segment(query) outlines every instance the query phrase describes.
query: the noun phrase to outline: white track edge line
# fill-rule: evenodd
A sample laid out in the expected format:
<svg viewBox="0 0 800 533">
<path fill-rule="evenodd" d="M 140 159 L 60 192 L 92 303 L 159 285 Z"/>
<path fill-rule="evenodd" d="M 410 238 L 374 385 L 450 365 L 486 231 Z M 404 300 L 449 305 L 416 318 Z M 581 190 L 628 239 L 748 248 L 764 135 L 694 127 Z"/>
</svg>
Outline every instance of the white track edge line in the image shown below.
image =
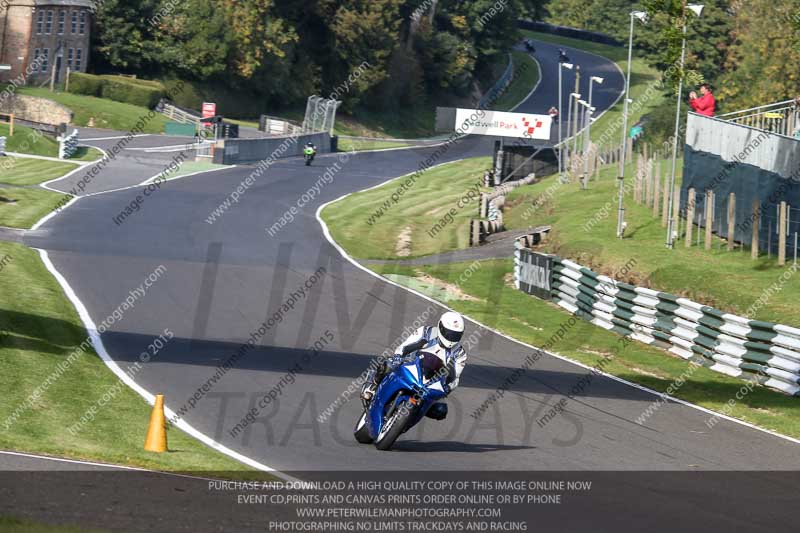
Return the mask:
<svg viewBox="0 0 800 533">
<path fill-rule="evenodd" d="M 320 215 L 325 207 L 344 199 L 353 194 L 371 190 L 406 176 L 393 178 L 381 184 L 358 191 L 351 192 L 321 205 L 316 212 L 316 217 L 322 228 L 326 238 L 333 247 L 348 261 L 356 267 L 373 276 L 378 278 L 391 285 L 402 288 L 426 300 L 436 304 L 446 309 L 453 311 L 449 306 L 415 290 L 388 279 L 372 271 L 359 263 L 346 252 L 333 238 L 327 225 Z M 618 382 L 671 401 L 729 421 L 791 442 L 800 445 L 800 440 L 735 418 L 689 402 L 607 373 L 599 371 L 601 375 Z M 587 370 L 598 372 L 594 367 L 555 353 L 547 352 L 525 342 L 514 338 L 467 316 L 468 320 L 495 334 L 533 350 L 541 351 L 552 357 L 575 365 Z M 455 163 L 463 160 L 463 159 L 441 164 Z"/>
<path fill-rule="evenodd" d="M 141 396 L 152 406 L 155 401 L 155 396 L 141 386 L 120 368 L 118 364 L 109 355 L 98 332 L 95 324 L 89 314 L 87 309 L 66 280 L 51 262 L 47 251 L 39 249 L 40 256 L 46 267 L 59 283 L 67 296 L 77 311 L 88 332 L 93 347 L 108 368 L 125 384 Z M 227 447 L 202 433 L 189 424 L 182 418 L 173 424 L 186 433 L 215 450 L 255 469 L 272 473 L 281 478 L 288 481 L 295 481 L 295 479 L 255 460 L 241 454 Z M 173 411 L 165 406 L 165 416 L 169 419 L 174 419 L 178 415 Z"/>
</svg>

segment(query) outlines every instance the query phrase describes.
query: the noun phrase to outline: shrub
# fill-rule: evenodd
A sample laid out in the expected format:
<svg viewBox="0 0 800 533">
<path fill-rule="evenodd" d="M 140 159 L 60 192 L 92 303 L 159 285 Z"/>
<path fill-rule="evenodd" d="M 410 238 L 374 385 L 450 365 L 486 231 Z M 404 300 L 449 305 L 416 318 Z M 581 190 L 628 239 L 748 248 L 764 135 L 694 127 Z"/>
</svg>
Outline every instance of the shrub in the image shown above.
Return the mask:
<svg viewBox="0 0 800 533">
<path fill-rule="evenodd" d="M 87 74 L 79 73 L 71 73 L 69 81 L 69 92 L 75 94 L 94 96 L 100 96 L 103 80 L 99 77 Z"/>
<path fill-rule="evenodd" d="M 70 77 L 70 83 L 69 92 L 73 93 L 100 97 L 124 103 L 150 108 L 154 108 L 165 93 L 164 87 L 160 82 L 108 75 L 100 76 L 78 73 L 73 73 Z"/>
</svg>

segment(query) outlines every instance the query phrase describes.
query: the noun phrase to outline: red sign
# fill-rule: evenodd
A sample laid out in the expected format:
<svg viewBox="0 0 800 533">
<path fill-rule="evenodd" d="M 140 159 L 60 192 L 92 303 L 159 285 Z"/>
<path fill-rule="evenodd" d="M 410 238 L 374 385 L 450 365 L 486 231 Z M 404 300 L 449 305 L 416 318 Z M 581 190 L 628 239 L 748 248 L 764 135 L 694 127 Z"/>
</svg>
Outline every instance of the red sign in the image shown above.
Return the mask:
<svg viewBox="0 0 800 533">
<path fill-rule="evenodd" d="M 216 103 L 202 103 L 202 118 L 208 118 L 216 116 Z"/>
</svg>

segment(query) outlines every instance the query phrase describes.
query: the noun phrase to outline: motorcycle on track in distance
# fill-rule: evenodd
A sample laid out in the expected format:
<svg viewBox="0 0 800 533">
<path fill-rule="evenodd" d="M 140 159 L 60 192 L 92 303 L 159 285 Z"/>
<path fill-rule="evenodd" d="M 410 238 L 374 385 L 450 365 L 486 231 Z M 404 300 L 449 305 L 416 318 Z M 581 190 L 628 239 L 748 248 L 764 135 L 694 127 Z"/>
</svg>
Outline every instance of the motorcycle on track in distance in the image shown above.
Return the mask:
<svg viewBox="0 0 800 533">
<path fill-rule="evenodd" d="M 305 162 L 306 166 L 310 166 L 311 163 L 314 159 L 316 152 L 315 148 L 309 147 L 308 146 L 304 148 L 304 152 Z"/>
<path fill-rule="evenodd" d="M 366 404 L 354 430 L 355 439 L 362 444 L 373 443 L 378 450 L 389 450 L 401 434 L 409 430 L 423 418 L 437 401 L 444 399 L 447 395 L 447 378 L 451 370 L 450 365 L 445 365 L 435 354 L 418 351 L 404 357 L 402 363 L 382 380 L 370 402 Z M 445 410 L 443 415 L 436 418 L 440 419 L 447 415 Z"/>
</svg>

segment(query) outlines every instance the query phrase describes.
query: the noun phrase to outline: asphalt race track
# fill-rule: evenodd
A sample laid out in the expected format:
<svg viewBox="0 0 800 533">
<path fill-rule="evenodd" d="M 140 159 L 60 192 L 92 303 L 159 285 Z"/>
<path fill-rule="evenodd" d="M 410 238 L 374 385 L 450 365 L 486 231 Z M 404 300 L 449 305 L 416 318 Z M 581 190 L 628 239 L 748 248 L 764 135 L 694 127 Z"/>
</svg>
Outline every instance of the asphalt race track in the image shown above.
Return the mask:
<svg viewBox="0 0 800 533">
<path fill-rule="evenodd" d="M 800 468 L 797 443 L 726 419 L 708 429 L 709 413 L 673 401 L 662 405 L 643 426 L 635 420 L 658 396 L 613 379 L 596 375 L 584 392 L 566 401 L 562 413 L 543 425 L 537 424 L 590 370 L 546 354 L 478 419 L 472 414 L 520 365 L 533 350 L 470 322 L 466 336 L 481 331 L 458 390 L 449 401 L 451 413 L 445 422 L 427 421 L 401 437 L 392 453 L 357 444 L 351 434 L 362 405 L 356 396 L 324 415 L 375 355 L 398 343 L 403 329 L 421 315 L 433 324 L 442 307 L 372 275 L 347 260 L 327 239 L 315 213 L 322 204 L 416 170 L 421 162 L 438 153 L 437 163 L 490 154 L 492 138 L 467 138 L 449 146 L 319 156 L 310 168 L 297 158 L 278 161 L 211 225 L 206 220 L 255 169 L 242 166 L 168 182 L 144 201 L 140 210 L 118 225 L 112 220 L 140 193 L 136 187 L 83 198 L 23 237 L 26 245 L 44 250 L 98 325 L 154 272 L 161 272 L 150 288 L 101 338 L 109 355 L 124 370 L 138 360 L 140 352 L 168 328 L 176 337 L 136 375 L 136 382 L 149 392 L 165 394 L 167 407 L 178 413 L 186 405 L 183 418 L 206 435 L 245 456 L 283 472 L 408 470 L 509 471 L 791 470 Z M 159 172 L 170 155 L 128 152 L 115 175 L 104 173 L 93 184 L 92 193 L 137 184 Z M 545 79 L 518 111 L 544 112 L 553 102 L 556 47 L 536 43 Z M 569 51 L 587 76 L 601 70 L 607 81 L 596 93 L 599 108 L 615 103 L 622 85 L 613 81 L 617 69 L 596 56 Z M 273 237 L 266 231 L 328 171 L 334 177 Z M 253 337 L 258 346 L 238 359 L 233 368 L 221 375 L 218 368 Z M 130 170 L 132 157 L 148 159 L 141 176 Z M 239 432 L 233 430 L 253 408 L 255 421 Z M 271 392 L 274 400 L 261 409 L 258 401 Z M 152 147 L 151 138 L 142 137 L 135 147 Z M 318 341 L 319 354 L 309 350 Z M 275 325 L 259 332 L 265 322 Z"/>
</svg>

